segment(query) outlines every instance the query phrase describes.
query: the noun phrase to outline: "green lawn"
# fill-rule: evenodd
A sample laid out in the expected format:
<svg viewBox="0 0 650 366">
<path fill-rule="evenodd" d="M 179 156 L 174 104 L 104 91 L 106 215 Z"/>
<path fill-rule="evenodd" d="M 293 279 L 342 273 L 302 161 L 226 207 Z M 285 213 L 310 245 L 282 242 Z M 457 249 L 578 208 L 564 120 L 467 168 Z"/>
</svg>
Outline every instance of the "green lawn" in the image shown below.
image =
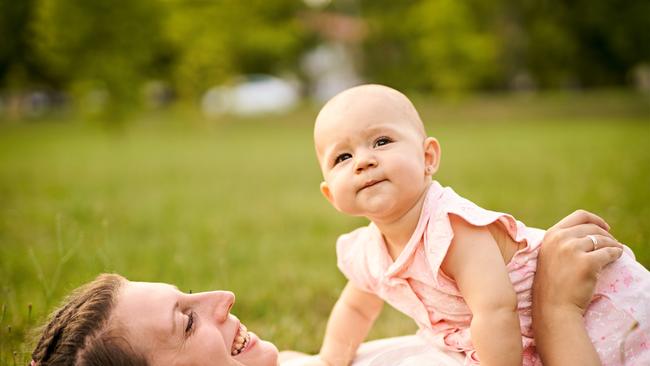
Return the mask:
<svg viewBox="0 0 650 366">
<path fill-rule="evenodd" d="M 226 119 L 207 122 L 194 113 L 176 110 L 140 114 L 122 128 L 110 128 L 73 117 L 21 123 L 0 120 L 0 365 L 26 364 L 28 348 L 23 342 L 27 330 L 42 320 L 66 292 L 104 271 L 118 272 L 134 280 L 173 282 L 186 292 L 228 288 L 238 294 L 234 311 L 253 330 L 281 347 L 317 351 L 329 311 L 345 281 L 336 268 L 334 244 L 338 235 L 365 223 L 363 219 L 344 217 L 331 208 L 318 192 L 320 177 L 311 144 L 311 124 L 317 110 L 305 107 L 288 116 L 259 119 Z M 485 97 L 451 101 L 416 99 L 430 134 L 439 138 L 444 152 L 437 180 L 484 207 L 508 212 L 529 225 L 545 228 L 579 207 L 599 213 L 611 223 L 615 236 L 632 247 L 641 263 L 650 267 L 650 97 L 612 92 L 589 95 L 560 94 L 534 97 Z M 392 311 L 385 311 L 371 336 L 399 335 L 415 329 L 411 321 Z"/>
</svg>

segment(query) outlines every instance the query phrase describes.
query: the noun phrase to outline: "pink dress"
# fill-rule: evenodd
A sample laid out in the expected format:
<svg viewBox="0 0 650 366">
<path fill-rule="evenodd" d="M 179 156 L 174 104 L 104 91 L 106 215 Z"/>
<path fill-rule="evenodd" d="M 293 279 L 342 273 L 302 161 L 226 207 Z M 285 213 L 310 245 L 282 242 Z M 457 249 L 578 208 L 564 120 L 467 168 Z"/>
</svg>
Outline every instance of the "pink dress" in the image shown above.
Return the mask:
<svg viewBox="0 0 650 366">
<path fill-rule="evenodd" d="M 439 269 L 453 237 L 448 214 L 453 213 L 475 226 L 485 226 L 498 221 L 504 226 L 512 239 L 524 245 L 506 265 L 513 286 L 517 294 L 522 339 L 524 350 L 524 365 L 540 365 L 531 328 L 531 288 L 536 266 L 538 249 L 546 231 L 527 227 L 509 215 L 483 209 L 456 194 L 451 188 L 444 188 L 437 182 L 433 182 L 428 192 L 417 227 L 406 246 L 394 262 L 389 255 L 380 232 L 374 223 L 341 236 L 337 242 L 338 266 L 345 276 L 359 289 L 376 294 L 397 309 L 414 319 L 419 327 L 418 335 L 434 345 L 465 354 L 465 365 L 480 363 L 471 341 L 470 326 L 472 315 L 454 281 Z M 629 248 L 621 258 L 604 269 L 599 278 L 594 297 L 585 315 L 585 324 L 604 365 L 650 365 L 650 346 L 648 334 L 650 315 L 650 273 L 635 260 Z"/>
</svg>

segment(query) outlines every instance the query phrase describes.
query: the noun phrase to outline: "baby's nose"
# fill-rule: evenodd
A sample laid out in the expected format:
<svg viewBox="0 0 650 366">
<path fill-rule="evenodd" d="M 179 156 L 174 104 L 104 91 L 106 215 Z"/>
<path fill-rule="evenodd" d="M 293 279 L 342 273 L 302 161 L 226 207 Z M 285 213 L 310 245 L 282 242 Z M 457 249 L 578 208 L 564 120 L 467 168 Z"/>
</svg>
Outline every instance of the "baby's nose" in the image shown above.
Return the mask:
<svg viewBox="0 0 650 366">
<path fill-rule="evenodd" d="M 377 165 L 377 161 L 372 156 L 368 155 L 366 156 L 360 156 L 357 158 L 356 167 L 356 172 L 359 173 L 366 169 L 371 167 L 375 167 Z"/>
</svg>

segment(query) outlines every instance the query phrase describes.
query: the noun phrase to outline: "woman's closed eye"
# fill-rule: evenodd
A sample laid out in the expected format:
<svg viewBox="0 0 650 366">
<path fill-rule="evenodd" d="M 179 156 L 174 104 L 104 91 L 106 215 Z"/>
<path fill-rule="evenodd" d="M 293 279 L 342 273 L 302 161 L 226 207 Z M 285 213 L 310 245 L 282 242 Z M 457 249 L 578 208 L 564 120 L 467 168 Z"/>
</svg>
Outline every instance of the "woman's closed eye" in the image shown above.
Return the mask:
<svg viewBox="0 0 650 366">
<path fill-rule="evenodd" d="M 187 314 L 188 318 L 187 323 L 185 330 L 185 332 L 186 336 L 191 334 L 193 329 L 194 329 L 195 323 L 195 319 L 196 315 L 194 311 L 192 311 Z"/>
<path fill-rule="evenodd" d="M 348 153 L 342 153 L 335 158 L 333 165 L 335 166 L 340 163 L 352 157 L 352 155 Z"/>
<path fill-rule="evenodd" d="M 394 141 L 390 138 L 385 136 L 383 136 L 376 139 L 373 145 L 373 147 L 378 147 L 386 145 L 391 143 Z"/>
</svg>

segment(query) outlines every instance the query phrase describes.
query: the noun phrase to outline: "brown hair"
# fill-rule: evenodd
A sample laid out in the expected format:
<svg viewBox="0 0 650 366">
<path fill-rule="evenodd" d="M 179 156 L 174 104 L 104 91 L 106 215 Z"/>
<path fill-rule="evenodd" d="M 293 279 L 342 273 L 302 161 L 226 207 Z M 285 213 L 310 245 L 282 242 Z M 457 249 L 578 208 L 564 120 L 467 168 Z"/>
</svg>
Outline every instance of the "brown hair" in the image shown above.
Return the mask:
<svg viewBox="0 0 650 366">
<path fill-rule="evenodd" d="M 126 280 L 121 276 L 114 274 L 101 274 L 93 281 L 74 290 L 63 302 L 61 306 L 52 313 L 47 323 L 39 329 L 40 337 L 32 354 L 32 358 L 37 366 L 64 365 L 90 366 L 97 365 L 144 366 L 149 365 L 145 357 L 134 350 L 116 328 L 108 326 L 108 321 L 112 312 L 118 292 Z"/>
</svg>

